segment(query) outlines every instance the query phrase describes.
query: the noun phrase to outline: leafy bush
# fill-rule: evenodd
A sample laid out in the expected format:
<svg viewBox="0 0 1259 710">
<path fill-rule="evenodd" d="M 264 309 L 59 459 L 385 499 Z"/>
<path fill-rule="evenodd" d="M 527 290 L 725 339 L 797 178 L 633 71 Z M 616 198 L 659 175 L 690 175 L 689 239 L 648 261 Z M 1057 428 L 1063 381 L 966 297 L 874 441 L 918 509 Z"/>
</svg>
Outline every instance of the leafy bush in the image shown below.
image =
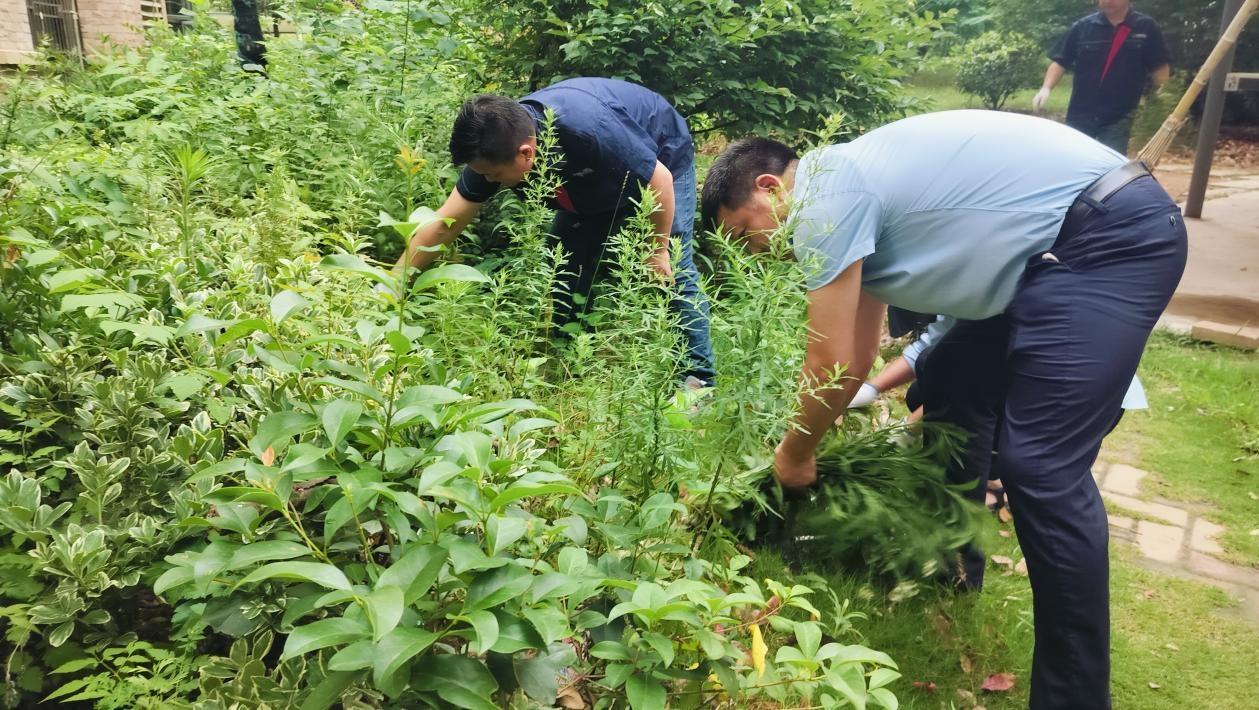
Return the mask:
<svg viewBox="0 0 1259 710">
<path fill-rule="evenodd" d="M 843 112 L 849 119 L 848 131 L 857 134 L 900 114 L 904 103 L 897 93 L 897 82 L 913 70 L 923 49 L 943 23 L 936 12 L 920 12 L 906 3 L 889 0 L 829 2 L 823 0 L 785 1 L 687 0 L 668 4 L 622 0 L 553 3 L 546 0 L 507 3 L 473 0 L 465 24 L 476 32 L 469 42 L 482 47 L 486 84 L 523 92 L 564 78 L 581 75 L 620 77 L 640 83 L 670 99 L 698 130 L 720 129 L 732 134 L 770 131 L 792 136 L 800 129 L 816 130 L 826 116 Z"/>
<path fill-rule="evenodd" d="M 1035 44 L 1025 36 L 1015 33 L 1004 34 L 993 32 L 986 32 L 962 47 L 957 60 L 957 84 L 961 91 L 979 97 L 988 109 L 999 110 L 1009 97 L 1020 90 L 1037 86 L 1043 72 L 1044 63 Z"/>
<path fill-rule="evenodd" d="M 439 147 L 466 86 L 440 17 L 366 10 L 296 16 L 305 34 L 271 43 L 268 82 L 238 73 L 230 35 L 211 22 L 108 57 L 82 70 L 46 60 L 5 80 L 13 108 L 0 161 L 0 463 L 0 584 L 6 705 L 78 701 L 104 708 L 522 706 L 580 701 L 596 707 L 780 703 L 895 707 L 895 663 L 854 636 L 845 612 L 818 588 L 748 576 L 739 539 L 719 523 L 724 502 L 758 496 L 772 444 L 790 413 L 804 334 L 801 279 L 794 265 L 751 257 L 725 245 L 712 285 L 714 345 L 726 378 L 718 391 L 687 395 L 676 391 L 677 341 L 665 293 L 644 271 L 650 201 L 612 244 L 614 275 L 590 305 L 584 330 L 564 339 L 549 338 L 550 278 L 562 264 L 548 242 L 545 174 L 524 199 L 508 198 L 497 216 L 505 250 L 472 266 L 459 253 L 417 278 L 401 302 L 372 290 L 392 278 L 369 257 L 375 242 L 394 243 L 423 219 L 454 176 Z M 840 436 L 836 445 L 855 455 L 881 440 Z"/>
</svg>

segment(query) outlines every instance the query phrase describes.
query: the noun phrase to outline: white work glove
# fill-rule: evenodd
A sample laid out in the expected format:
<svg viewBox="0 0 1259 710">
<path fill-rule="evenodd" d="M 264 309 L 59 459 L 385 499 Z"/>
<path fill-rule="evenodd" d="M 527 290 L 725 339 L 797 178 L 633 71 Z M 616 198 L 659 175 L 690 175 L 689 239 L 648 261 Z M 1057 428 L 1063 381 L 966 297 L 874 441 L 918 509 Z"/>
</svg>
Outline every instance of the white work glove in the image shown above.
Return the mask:
<svg viewBox="0 0 1259 710">
<path fill-rule="evenodd" d="M 1033 111 L 1038 113 L 1042 111 L 1050 96 L 1052 89 L 1049 87 L 1042 87 L 1035 95 L 1032 100 L 1032 105 Z"/>
<path fill-rule="evenodd" d="M 878 389 L 869 383 L 863 383 L 857 393 L 848 405 L 849 409 L 854 408 L 858 408 L 867 406 L 874 402 L 881 394 Z"/>
</svg>

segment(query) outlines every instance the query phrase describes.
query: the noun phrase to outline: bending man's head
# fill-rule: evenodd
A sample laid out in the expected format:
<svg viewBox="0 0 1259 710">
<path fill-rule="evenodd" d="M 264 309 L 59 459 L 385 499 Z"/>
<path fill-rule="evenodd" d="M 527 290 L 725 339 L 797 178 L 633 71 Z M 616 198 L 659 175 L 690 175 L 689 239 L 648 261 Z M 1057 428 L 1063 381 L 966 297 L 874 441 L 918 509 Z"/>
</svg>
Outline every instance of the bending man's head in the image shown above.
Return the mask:
<svg viewBox="0 0 1259 710">
<path fill-rule="evenodd" d="M 537 152 L 536 127 L 533 117 L 520 103 L 507 97 L 492 95 L 480 95 L 464 103 L 455 120 L 449 145 L 452 161 L 457 165 L 467 165 L 475 172 L 494 182 L 510 187 L 519 184 L 532 167 Z"/>
<path fill-rule="evenodd" d="M 789 198 L 798 157 L 795 151 L 786 145 L 770 139 L 753 137 L 738 141 L 725 150 L 710 167 L 704 182 L 701 204 L 703 223 L 709 229 L 720 227 L 744 243 L 749 250 L 757 252 L 767 250 L 770 235 L 786 220 Z"/>
</svg>

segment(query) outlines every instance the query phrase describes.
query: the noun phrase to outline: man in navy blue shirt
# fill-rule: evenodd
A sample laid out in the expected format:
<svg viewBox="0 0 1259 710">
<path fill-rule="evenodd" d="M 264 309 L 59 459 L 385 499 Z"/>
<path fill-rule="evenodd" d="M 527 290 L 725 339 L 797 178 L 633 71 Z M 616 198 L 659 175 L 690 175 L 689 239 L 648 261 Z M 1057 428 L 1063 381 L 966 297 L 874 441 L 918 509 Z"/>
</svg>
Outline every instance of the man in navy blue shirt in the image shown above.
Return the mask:
<svg viewBox="0 0 1259 710">
<path fill-rule="evenodd" d="M 1151 76 L 1156 85 L 1162 86 L 1169 77 L 1169 54 L 1158 25 L 1148 16 L 1131 9 L 1130 0 L 1098 0 L 1099 11 L 1076 21 L 1050 52 L 1051 62 L 1042 87 L 1033 100 L 1033 109 L 1040 111 L 1053 88 L 1068 70 L 1074 71 L 1073 91 L 1067 113 L 1067 124 L 1121 153 L 1127 152 L 1133 114 Z"/>
<path fill-rule="evenodd" d="M 454 190 L 437 213 L 441 218 L 418 229 L 398 265 L 399 271 L 408 259 L 413 268 L 425 268 L 437 255 L 430 248 L 452 240 L 474 219 L 483 204 L 504 187 L 522 191 L 539 156 L 537 137 L 548 109 L 553 112 L 556 143 L 550 157 L 563 182 L 548 201 L 557 211 L 551 232 L 561 243 L 567 256 L 556 316 L 561 323 L 572 318 L 574 294 L 587 296 L 605 255 L 606 242 L 634 212 L 644 185 L 654 193 L 659 208 L 651 215 L 656 234 L 649 265 L 675 288 L 671 306 L 678 315 L 688 354 L 683 373 L 690 385 L 708 383 L 714 375 L 709 332 L 709 311 L 693 260 L 693 237 L 696 196 L 693 142 L 683 117 L 660 95 L 630 82 L 598 78 L 569 79 L 515 100 L 496 95 L 481 95 L 465 103 L 456 118 L 450 143 L 452 162 L 465 166 Z M 680 243 L 675 273 L 670 258 L 671 237 Z"/>
</svg>

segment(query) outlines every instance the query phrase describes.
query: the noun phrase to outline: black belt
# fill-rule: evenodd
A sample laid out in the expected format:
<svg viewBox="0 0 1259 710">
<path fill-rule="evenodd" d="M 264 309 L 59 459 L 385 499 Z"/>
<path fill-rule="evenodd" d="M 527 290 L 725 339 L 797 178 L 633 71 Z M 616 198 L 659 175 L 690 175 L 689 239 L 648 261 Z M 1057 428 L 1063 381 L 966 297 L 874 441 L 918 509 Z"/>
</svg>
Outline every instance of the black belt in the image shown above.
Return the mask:
<svg viewBox="0 0 1259 710">
<path fill-rule="evenodd" d="M 1076 233 L 1084 220 L 1100 205 L 1124 187 L 1137 179 L 1151 174 L 1147 166 L 1142 161 L 1131 161 L 1109 171 L 1097 179 L 1080 193 L 1069 208 L 1060 232 L 1060 237 L 1070 236 Z"/>
</svg>

